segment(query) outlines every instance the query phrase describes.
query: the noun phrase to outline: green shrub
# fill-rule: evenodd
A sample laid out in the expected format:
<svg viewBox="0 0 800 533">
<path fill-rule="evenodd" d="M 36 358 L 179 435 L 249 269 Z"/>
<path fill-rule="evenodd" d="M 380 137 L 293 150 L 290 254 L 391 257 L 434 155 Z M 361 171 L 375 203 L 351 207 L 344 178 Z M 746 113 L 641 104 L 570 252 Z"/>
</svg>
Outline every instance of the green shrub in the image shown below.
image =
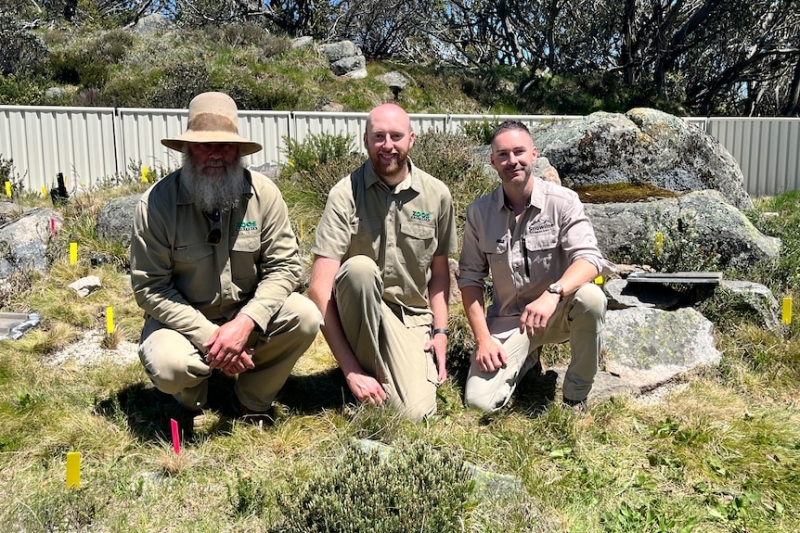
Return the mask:
<svg viewBox="0 0 800 533">
<path fill-rule="evenodd" d="M 490 122 L 485 118 L 482 122 L 474 121 L 466 123 L 459 127 L 467 138 L 482 145 L 489 145 L 495 129 L 498 126 L 499 122 Z"/>
<path fill-rule="evenodd" d="M 445 183 L 450 190 L 455 207 L 459 236 L 463 234 L 463 226 L 468 204 L 493 190 L 498 183 L 496 179 L 484 172 L 484 164 L 475 153 L 476 144 L 462 134 L 443 133 L 431 131 L 417 135 L 411 155 L 415 165 Z"/>
<path fill-rule="evenodd" d="M 348 532 L 359 533 L 404 533 L 414 531 L 428 531 L 442 533 L 461 531 L 468 500 L 474 486 L 462 460 L 453 453 L 436 451 L 428 444 L 418 442 L 400 447 L 381 456 L 377 451 L 367 452 L 351 447 L 336 464 L 307 482 L 278 495 L 278 503 L 284 512 L 286 532 L 318 533 Z"/>
<path fill-rule="evenodd" d="M 228 485 L 228 497 L 233 509 L 233 516 L 240 518 L 244 518 L 255 515 L 261 515 L 265 508 L 266 504 L 265 498 L 266 492 L 263 483 L 248 477 L 243 477 L 241 473 L 237 471 L 237 475 L 235 487 Z"/>
<path fill-rule="evenodd" d="M 182 109 L 187 108 L 192 98 L 201 93 L 213 90 L 208 70 L 204 61 L 200 60 L 190 61 L 179 60 L 165 67 L 163 76 L 159 81 L 152 97 L 152 107 Z"/>
<path fill-rule="evenodd" d="M 44 89 L 40 84 L 40 80 L 26 76 L 21 76 L 13 75 L 8 77 L 0 76 L 0 105 L 41 105 L 44 101 Z"/>
<path fill-rule="evenodd" d="M 312 193 L 318 205 L 323 205 L 331 188 L 341 179 L 363 163 L 364 157 L 357 153 L 351 136 L 344 134 L 332 134 L 324 133 L 318 135 L 314 134 L 308 135 L 301 143 L 288 137 L 283 138 L 286 147 L 283 151 L 289 161 L 282 167 L 280 177 L 284 179 L 291 178 L 297 183 L 300 189 Z"/>
<path fill-rule="evenodd" d="M 33 72 L 37 70 L 42 59 L 47 56 L 47 49 L 42 39 L 25 29 L 12 17 L 0 11 L 0 53 L 0 76 L 8 76 L 15 74 L 23 74 Z"/>
</svg>

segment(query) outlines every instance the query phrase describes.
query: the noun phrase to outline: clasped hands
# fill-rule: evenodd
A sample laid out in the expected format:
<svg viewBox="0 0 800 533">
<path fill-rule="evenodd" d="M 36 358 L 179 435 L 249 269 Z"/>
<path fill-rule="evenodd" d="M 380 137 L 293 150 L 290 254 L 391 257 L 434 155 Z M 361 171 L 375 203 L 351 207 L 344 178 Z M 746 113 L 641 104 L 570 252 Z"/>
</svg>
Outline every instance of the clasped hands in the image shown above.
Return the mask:
<svg viewBox="0 0 800 533">
<path fill-rule="evenodd" d="M 220 326 L 209 338 L 203 346 L 208 350 L 204 359 L 211 369 L 219 369 L 227 375 L 232 376 L 254 368 L 254 363 L 252 359 L 253 349 L 244 347 L 255 325 L 251 318 L 244 314 L 240 314 L 233 320 Z"/>
</svg>

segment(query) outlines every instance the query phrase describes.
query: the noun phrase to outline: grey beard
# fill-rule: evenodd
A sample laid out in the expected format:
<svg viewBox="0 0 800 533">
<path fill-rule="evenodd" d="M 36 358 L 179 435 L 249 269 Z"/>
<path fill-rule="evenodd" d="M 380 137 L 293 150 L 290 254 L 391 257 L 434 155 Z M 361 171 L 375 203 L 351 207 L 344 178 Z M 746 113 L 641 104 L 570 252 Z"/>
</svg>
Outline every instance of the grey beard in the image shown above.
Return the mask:
<svg viewBox="0 0 800 533">
<path fill-rule="evenodd" d="M 226 168 L 226 173 L 223 177 L 209 176 L 196 166 L 193 160 L 188 154 L 184 152 L 181 176 L 185 181 L 195 203 L 204 213 L 211 213 L 216 211 L 223 212 L 234 209 L 241 201 L 245 188 L 244 168 L 240 157 L 234 163 Z"/>
</svg>

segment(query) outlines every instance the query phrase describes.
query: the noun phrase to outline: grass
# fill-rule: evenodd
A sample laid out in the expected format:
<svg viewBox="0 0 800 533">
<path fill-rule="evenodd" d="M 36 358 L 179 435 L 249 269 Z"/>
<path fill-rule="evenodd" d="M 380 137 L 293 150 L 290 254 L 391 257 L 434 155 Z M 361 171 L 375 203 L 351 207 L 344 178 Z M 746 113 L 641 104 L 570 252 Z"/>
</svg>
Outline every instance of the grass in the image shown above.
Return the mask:
<svg viewBox="0 0 800 533">
<path fill-rule="evenodd" d="M 29 285 L 11 296 L 4 310 L 41 312 L 42 324 L 17 341 L 0 341 L 0 501 L 0 520 L 4 531 L 200 531 L 282 531 L 287 524 L 278 500 L 337 463 L 355 438 L 368 438 L 399 446 L 420 442 L 448 452 L 491 472 L 513 476 L 521 482 L 522 491 L 475 492 L 459 517 L 461 532 L 562 532 L 796 532 L 800 501 L 800 346 L 796 321 L 784 339 L 728 315 L 718 324 L 718 345 L 724 356 L 719 367 L 698 372 L 657 405 L 623 397 L 593 405 L 585 417 L 577 417 L 554 404 L 555 383 L 547 376 L 525 379 L 510 407 L 488 416 L 463 407 L 464 366 L 456 357 L 470 341 L 462 312 L 453 306 L 452 378 L 439 389 L 437 415 L 420 424 L 403 421 L 387 410 L 355 406 L 324 340 L 320 337 L 303 357 L 277 399 L 277 423 L 262 430 L 221 416 L 219 412 L 233 385 L 230 379 L 214 376 L 208 416 L 210 423 L 194 432 L 189 415 L 150 385 L 138 362 L 107 360 L 93 366 L 51 366 L 47 356 L 69 345 L 88 329 L 104 330 L 104 308 L 114 306 L 118 334 L 106 342 L 137 341 L 142 320 L 119 260 L 92 268 L 87 257 L 95 250 L 117 257 L 121 252 L 95 239 L 90 221 L 110 195 L 139 191 L 133 186 L 112 192 L 97 191 L 61 209 L 66 222 L 54 245 L 54 263 L 48 276 L 28 278 Z M 304 194 L 288 191 L 295 225 L 304 225 L 300 236 L 306 249 L 318 210 L 300 206 Z M 82 452 L 81 489 L 65 488 L 65 455 L 72 450 Z M 103 289 L 85 298 L 76 298 L 66 285 L 89 274 L 100 276 Z M 788 224 L 800 210 L 797 202 L 777 201 L 759 204 L 759 210 L 781 209 Z M 174 454 L 169 436 L 171 418 L 178 420 L 182 436 L 182 454 Z M 82 251 L 76 266 L 65 260 L 66 242 L 79 237 Z M 543 354 L 548 365 L 563 362 L 569 351 L 557 346 Z M 783 263 L 753 270 L 765 283 Z M 752 215 L 752 219 L 777 226 L 779 220 Z M 798 286 L 780 282 L 787 294 L 796 294 Z"/>
</svg>

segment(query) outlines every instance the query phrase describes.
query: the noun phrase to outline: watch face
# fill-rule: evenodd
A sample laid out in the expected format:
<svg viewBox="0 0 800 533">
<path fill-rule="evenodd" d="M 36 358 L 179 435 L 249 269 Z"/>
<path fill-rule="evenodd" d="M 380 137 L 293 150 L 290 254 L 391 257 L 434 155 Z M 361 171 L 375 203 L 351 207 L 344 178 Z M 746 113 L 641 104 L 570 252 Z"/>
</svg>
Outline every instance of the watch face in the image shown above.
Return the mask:
<svg viewBox="0 0 800 533">
<path fill-rule="evenodd" d="M 563 290 L 561 286 L 558 284 L 552 284 L 548 287 L 547 291 L 556 294 L 562 294 Z"/>
</svg>

